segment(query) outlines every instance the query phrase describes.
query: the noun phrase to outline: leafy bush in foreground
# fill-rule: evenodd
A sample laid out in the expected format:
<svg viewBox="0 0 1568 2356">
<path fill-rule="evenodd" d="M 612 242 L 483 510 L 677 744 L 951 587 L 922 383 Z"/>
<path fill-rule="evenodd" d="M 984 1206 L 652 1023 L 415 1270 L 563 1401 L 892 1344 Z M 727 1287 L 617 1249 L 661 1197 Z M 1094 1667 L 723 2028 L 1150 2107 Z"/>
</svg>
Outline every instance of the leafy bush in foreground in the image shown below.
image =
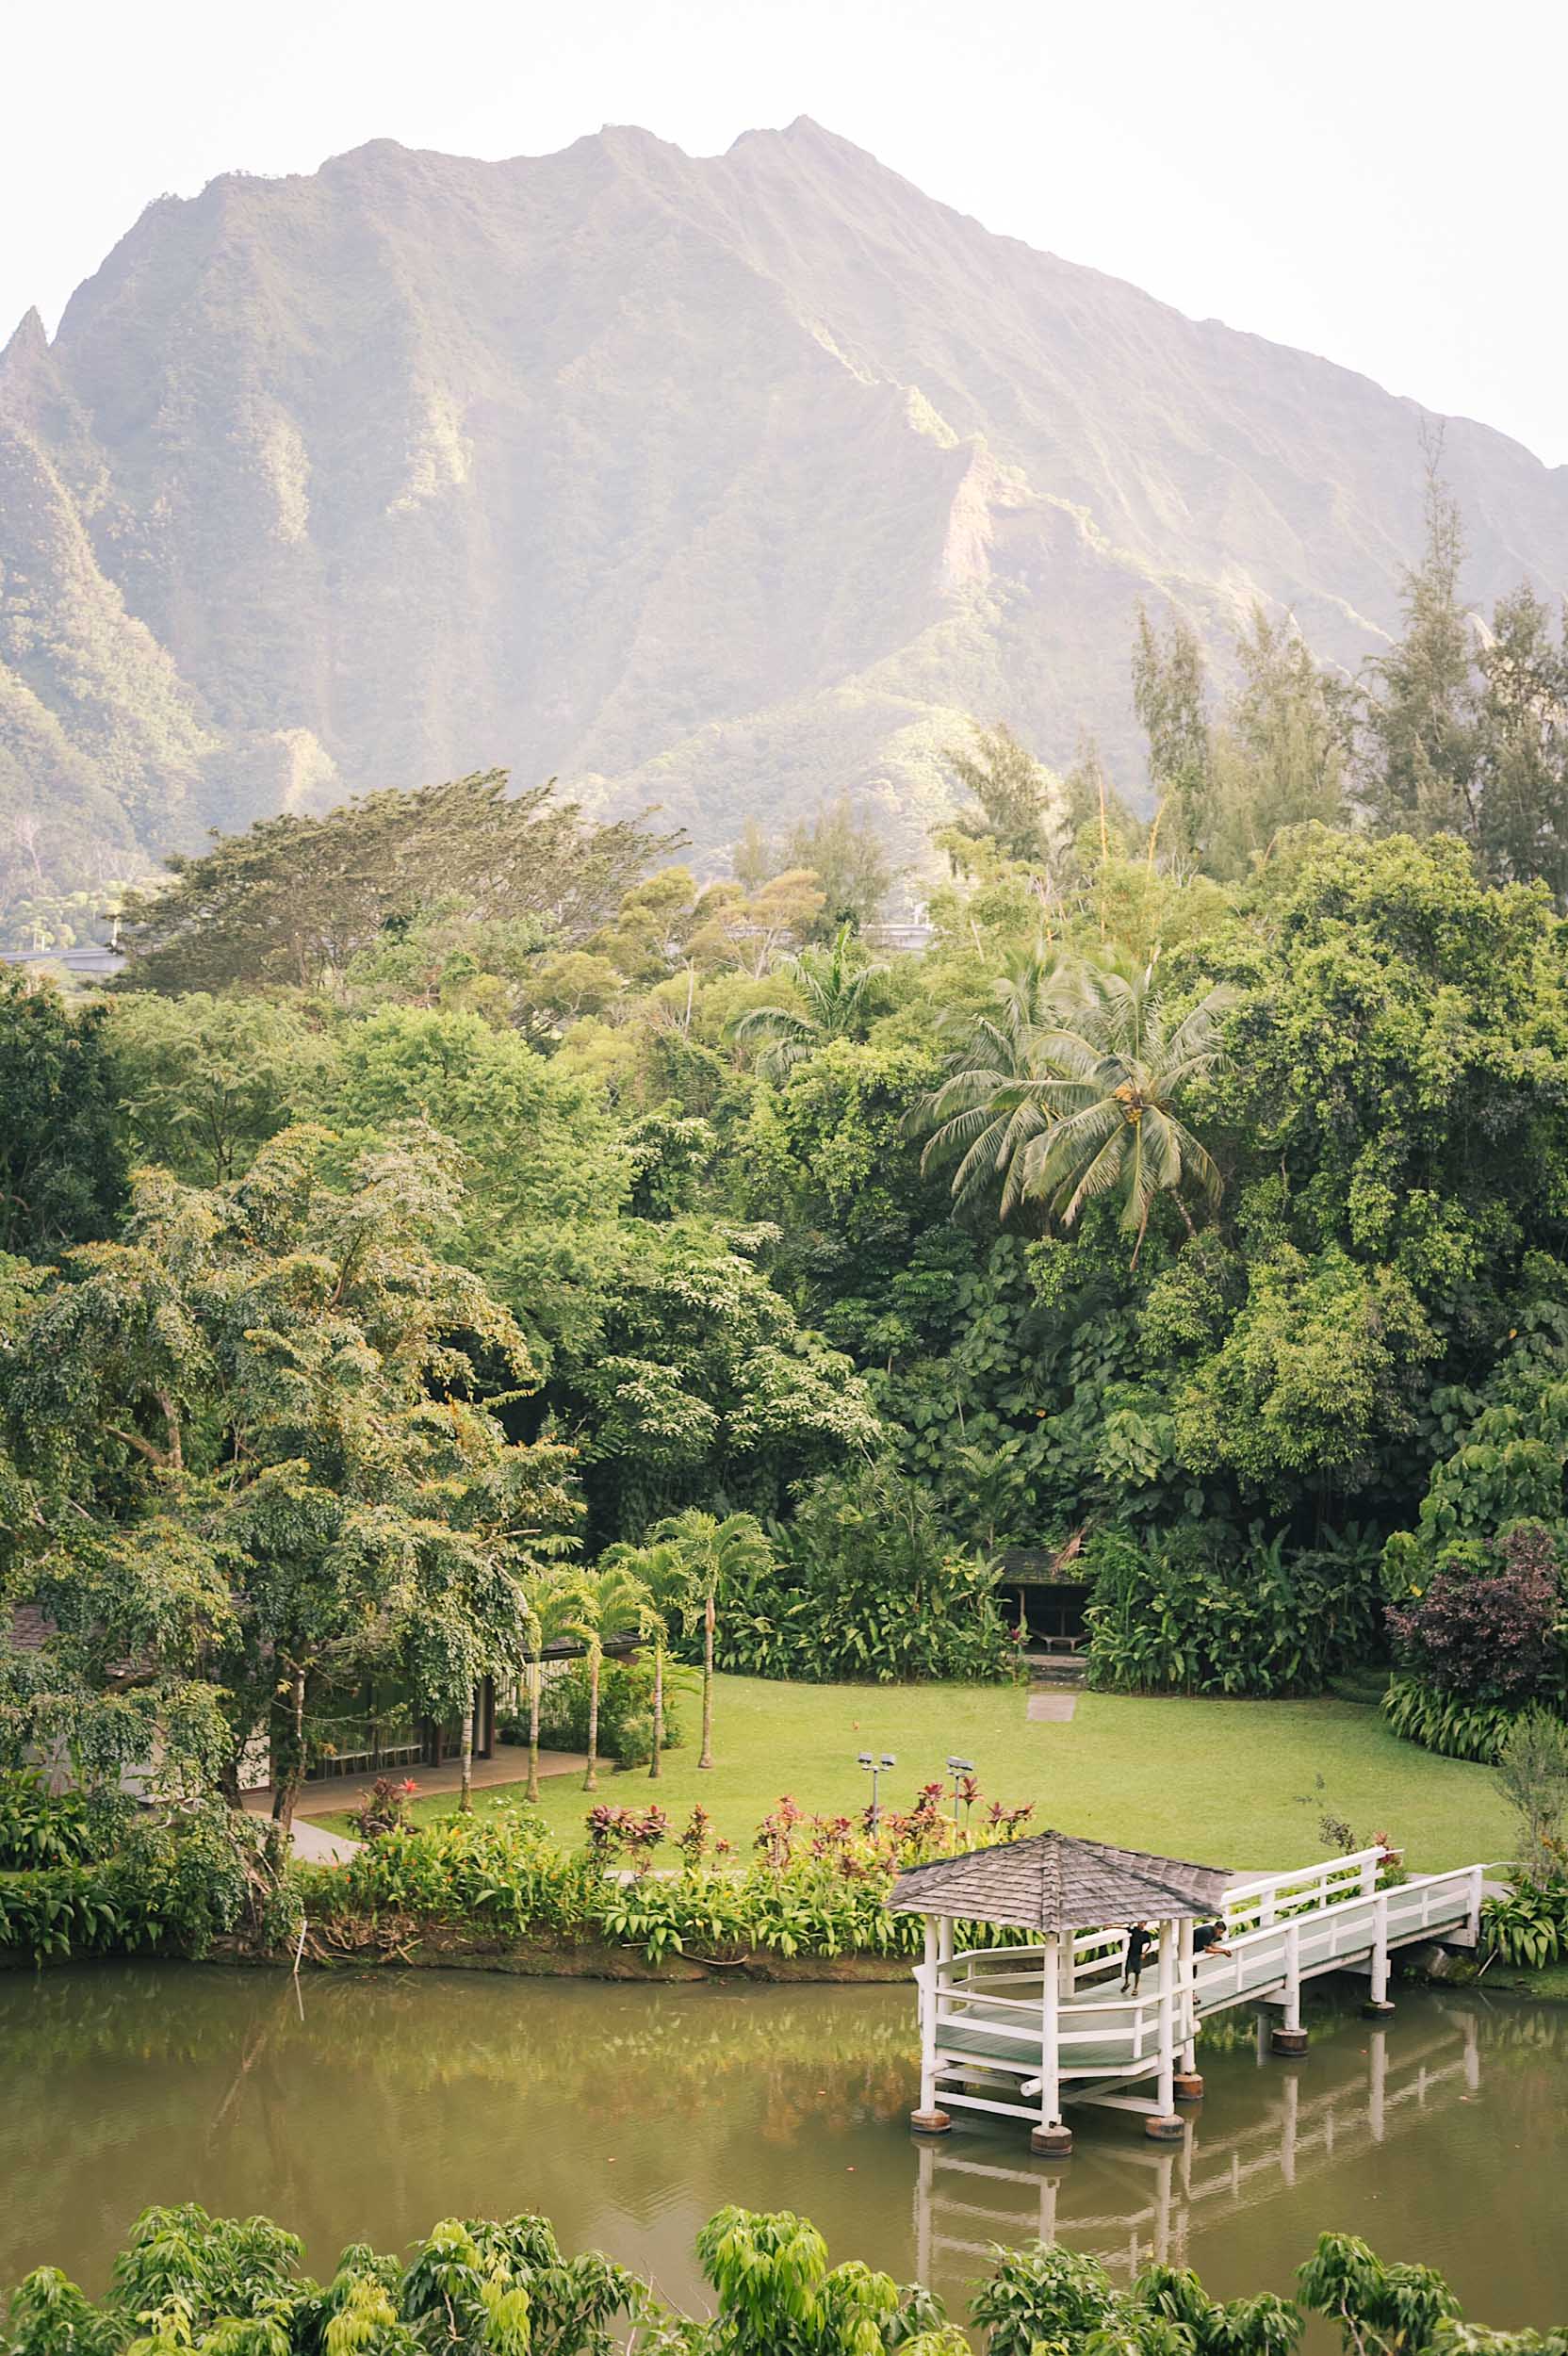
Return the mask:
<svg viewBox="0 0 1568 2356">
<path fill-rule="evenodd" d="M 54 2267 L 35 2268 L 9 2299 L 8 2356 L 967 2356 L 968 2343 L 933 2295 L 853 2260 L 829 2268 L 826 2243 L 808 2219 L 725 2207 L 697 2234 L 697 2256 L 717 2305 L 711 2320 L 680 2316 L 630 2270 L 596 2252 L 565 2257 L 543 2217 L 442 2221 L 404 2265 L 360 2243 L 346 2249 L 326 2285 L 300 2272 L 301 2242 L 265 2218 L 219 2219 L 193 2205 L 146 2210 L 116 2262 L 108 2294 L 96 2305 Z M 972 2302 L 972 2323 L 988 2331 L 988 2356 L 1292 2356 L 1310 2310 L 1334 2322 L 1348 2356 L 1568 2356 L 1568 2332 L 1497 2333 L 1464 2324 L 1444 2279 L 1425 2266 L 1386 2265 L 1355 2236 L 1325 2233 L 1299 2276 L 1300 2305 L 1268 2295 L 1213 2302 L 1192 2271 L 1154 2264 L 1119 2293 L 1098 2259 L 1037 2243 L 1014 2250 L 993 2245 L 991 2273 Z"/>
<path fill-rule="evenodd" d="M 1482 1906 L 1482 1939 L 1505 1963 L 1531 1971 L 1539 1971 L 1568 1957 L 1568 1881 L 1560 1879 L 1543 1886 L 1526 1880 L 1506 1898 L 1487 1900 Z"/>
</svg>

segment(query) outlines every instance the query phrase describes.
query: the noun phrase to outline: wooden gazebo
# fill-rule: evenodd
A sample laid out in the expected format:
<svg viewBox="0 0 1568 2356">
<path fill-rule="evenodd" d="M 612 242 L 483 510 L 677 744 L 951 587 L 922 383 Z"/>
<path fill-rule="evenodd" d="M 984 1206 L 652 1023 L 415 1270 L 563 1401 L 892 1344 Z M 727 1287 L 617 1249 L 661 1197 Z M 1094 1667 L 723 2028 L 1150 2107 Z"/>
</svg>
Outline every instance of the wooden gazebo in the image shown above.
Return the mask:
<svg viewBox="0 0 1568 2356">
<path fill-rule="evenodd" d="M 1230 1871 L 1048 1833 L 912 1867 L 896 1883 L 889 1906 L 925 1918 L 924 1955 L 914 1975 L 920 1993 L 922 2068 L 920 2105 L 910 2122 L 921 2134 L 944 2134 L 957 2106 L 1029 2119 L 1035 2150 L 1056 2154 L 1071 2151 L 1072 2137 L 1062 2117 L 1063 2094 L 1144 2114 L 1149 2135 L 1162 2140 L 1183 2132 L 1175 2102 L 1202 2094 L 1195 2069 L 1193 1921 L 1222 1912 Z M 1119 1993 L 1128 1929 L 1138 1922 L 1157 1925 L 1153 1994 Z M 1037 1933 L 1037 1943 L 978 1946 L 954 1954 L 955 1922 Z"/>
</svg>

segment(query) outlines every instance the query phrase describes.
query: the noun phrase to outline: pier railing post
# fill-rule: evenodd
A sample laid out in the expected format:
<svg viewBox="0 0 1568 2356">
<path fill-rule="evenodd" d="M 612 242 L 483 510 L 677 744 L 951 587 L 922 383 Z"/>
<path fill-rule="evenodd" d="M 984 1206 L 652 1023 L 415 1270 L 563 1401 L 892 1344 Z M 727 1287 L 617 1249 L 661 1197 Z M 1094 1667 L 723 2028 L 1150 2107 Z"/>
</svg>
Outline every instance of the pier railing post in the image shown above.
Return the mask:
<svg viewBox="0 0 1568 2356">
<path fill-rule="evenodd" d="M 921 2134 L 942 2134 L 951 2130 L 951 2117 L 936 2103 L 936 2083 L 939 2039 L 938 2027 L 940 1994 L 939 1938 L 936 1920 L 925 1917 L 923 1964 L 916 1977 L 920 1995 L 921 2061 L 920 2106 L 911 2116 L 911 2127 Z M 949 1953 L 951 1953 L 951 1933 L 948 1929 Z"/>
<path fill-rule="evenodd" d="M 1175 1923 L 1168 1919 L 1159 1925 L 1158 1952 L 1158 2053 L 1157 2106 L 1155 2114 L 1146 2118 L 1146 2135 L 1156 2140 L 1169 2140 L 1184 2132 L 1175 2109 L 1175 2070 L 1177 2037 L 1177 1939 Z"/>
<path fill-rule="evenodd" d="M 1368 1999 L 1363 2009 L 1368 2017 L 1382 2015 L 1394 2009 L 1387 1997 L 1388 1974 L 1388 1899 L 1384 1893 L 1377 1898 L 1373 1910 L 1373 1942 L 1370 1962 L 1370 1983 Z"/>
<path fill-rule="evenodd" d="M 1274 2030 L 1271 2042 L 1273 2053 L 1283 2055 L 1297 2055 L 1306 2052 L 1308 2039 L 1300 2020 L 1300 1937 L 1298 1921 L 1292 1919 L 1284 1928 L 1284 1989 L 1282 2025 Z"/>
<path fill-rule="evenodd" d="M 1194 1927 L 1192 1918 L 1182 1918 L 1178 1934 L 1178 1988 L 1181 2044 L 1178 2068 L 1173 2082 L 1173 2095 L 1178 2103 L 1200 2101 L 1204 2088 L 1196 2065 L 1196 2012 Z"/>
<path fill-rule="evenodd" d="M 1071 2152 L 1072 2135 L 1062 2120 L 1060 2095 L 1060 1935 L 1049 1932 L 1044 1939 L 1041 1972 L 1041 2031 L 1040 2109 L 1038 2124 L 1031 2131 L 1031 2148 L 1038 2153 L 1058 2156 Z M 1070 1928 L 1065 1935 L 1070 1939 Z"/>
<path fill-rule="evenodd" d="M 1471 1944 L 1479 1946 L 1484 1875 L 1482 1867 L 1478 1864 L 1471 1869 L 1469 1879 L 1469 1912 L 1467 1928 Z"/>
</svg>

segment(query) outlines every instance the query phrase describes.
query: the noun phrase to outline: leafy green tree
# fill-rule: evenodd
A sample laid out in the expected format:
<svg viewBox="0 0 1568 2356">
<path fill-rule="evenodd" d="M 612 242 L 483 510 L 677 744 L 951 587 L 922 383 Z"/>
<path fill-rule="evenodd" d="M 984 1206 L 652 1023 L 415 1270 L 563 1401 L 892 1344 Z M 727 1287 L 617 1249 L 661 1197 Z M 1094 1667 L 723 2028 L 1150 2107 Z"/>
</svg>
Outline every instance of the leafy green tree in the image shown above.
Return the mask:
<svg viewBox="0 0 1568 2356">
<path fill-rule="evenodd" d="M 1064 1075 L 1055 1042 L 1078 994 L 1076 967 L 1058 951 L 1040 941 L 1018 956 L 992 986 L 997 1011 L 971 1018 L 961 1045 L 952 1052 L 947 1078 L 910 1112 L 910 1128 L 928 1131 L 922 1170 L 956 1163 L 950 1187 L 953 1203 L 962 1210 L 999 1198 L 999 1215 L 1005 1220 L 1025 1200 L 1029 1150 L 1053 1125 L 1055 1116 L 1053 1089 Z"/>
<path fill-rule="evenodd" d="M 873 821 L 860 819 L 848 794 L 821 806 L 811 818 L 797 821 L 781 841 L 770 840 L 756 818 L 749 820 L 732 858 L 735 875 L 749 892 L 785 871 L 809 872 L 824 902 L 812 927 L 828 940 L 846 925 L 856 932 L 875 921 L 899 873 L 890 860 L 883 834 Z"/>
<path fill-rule="evenodd" d="M 1488 875 L 1495 881 L 1545 881 L 1560 913 L 1568 908 L 1568 607 L 1560 614 L 1555 633 L 1549 610 L 1527 585 L 1495 605 L 1488 636 L 1476 654 L 1480 681 L 1476 707 L 1477 757 L 1479 778 L 1478 847 Z"/>
<path fill-rule="evenodd" d="M 952 1189 L 958 1201 L 988 1180 L 1001 1178 L 1003 1218 L 1021 1203 L 1039 1202 L 1051 1220 L 1070 1228 L 1087 1203 L 1102 1194 L 1118 1200 L 1121 1229 L 1135 1237 L 1134 1266 L 1157 1199 L 1170 1194 L 1192 1233 L 1183 1192 L 1196 1189 L 1212 1207 L 1221 1192 L 1217 1167 L 1175 1108 L 1184 1092 L 1217 1070 L 1222 1058 L 1220 1021 L 1231 1001 L 1227 991 L 1212 988 L 1184 1015 L 1174 1017 L 1150 969 L 1119 970 L 1110 962 L 1082 965 L 1068 978 L 1040 957 L 1004 987 L 1004 1021 L 978 1035 L 998 1059 L 992 1066 L 964 1064 L 929 1101 L 925 1118 L 939 1124 L 930 1147 L 939 1155 L 964 1149 Z"/>
<path fill-rule="evenodd" d="M 1443 831 L 1458 833 L 1474 845 L 1478 835 L 1478 749 L 1472 679 L 1472 628 L 1459 587 L 1466 549 L 1460 509 L 1437 472 L 1437 450 L 1429 452 L 1425 545 L 1421 560 L 1405 574 L 1403 637 L 1368 666 L 1359 782 L 1360 798 L 1377 830 L 1425 836 Z"/>
<path fill-rule="evenodd" d="M 1310 823 L 1339 828 L 1347 822 L 1348 774 L 1354 716 L 1348 690 L 1318 667 L 1294 622 L 1276 626 L 1257 605 L 1235 647 L 1243 677 L 1210 740 L 1216 814 L 1207 862 L 1219 875 L 1244 875 L 1252 858 L 1266 855 L 1282 829 Z"/>
<path fill-rule="evenodd" d="M 770 1231 L 721 1229 L 696 1217 L 662 1221 L 607 1221 L 517 1234 L 498 1252 L 494 1286 L 514 1308 L 546 1373 L 545 1404 L 564 1429 L 577 1436 L 590 1512 L 590 1544 L 633 1536 L 664 1513 L 723 1494 L 767 1513 L 777 1511 L 790 1482 L 874 1444 L 880 1431 L 865 1390 L 847 1360 L 798 1319 L 753 1260 L 770 1240 Z"/>
<path fill-rule="evenodd" d="M 1568 1729 L 1561 1718 L 1544 1709 L 1535 1709 L 1519 1717 L 1499 1747 L 1495 1775 L 1496 1787 L 1516 1815 L 1521 1834 L 1520 1858 L 1526 1873 L 1540 1885 L 1560 1873 L 1565 1855 L 1563 1826 L 1568 1815 Z"/>
<path fill-rule="evenodd" d="M 798 1003 L 777 1002 L 750 1008 L 733 1025 L 735 1039 L 747 1042 L 760 1039 L 768 1042 L 759 1059 L 758 1072 L 768 1079 L 779 1079 L 827 1039 L 862 1035 L 870 1016 L 875 984 L 888 971 L 886 965 L 858 957 L 852 952 L 850 928 L 841 926 L 829 951 L 806 949 L 775 970 L 787 974 Z"/>
<path fill-rule="evenodd" d="M 1359 2237 L 1341 2233 L 1321 2234 L 1312 2259 L 1298 2271 L 1301 2297 L 1307 2306 L 1337 2325 L 1346 2356 L 1398 2356 L 1429 2348 L 1445 2323 L 1459 2315 L 1458 2302 L 1442 2277 L 1427 2266 L 1384 2264 Z"/>
<path fill-rule="evenodd" d="M 126 1201 L 124 1161 L 116 1132 L 116 1086 L 107 1055 L 102 1006 L 70 1009 L 53 984 L 0 968 L 0 1100 L 5 1109 L 0 1130 L 0 1252 L 41 1259 L 74 1245 L 109 1235 Z"/>
<path fill-rule="evenodd" d="M 515 1032 L 498 1029 L 473 1011 L 385 1006 L 339 1031 L 335 1059 L 319 1073 L 318 1115 L 359 1147 L 409 1120 L 428 1121 L 460 1149 L 467 1211 L 463 1227 L 463 1256 L 475 1268 L 489 1268 L 509 1235 L 521 1228 L 612 1217 L 628 1200 L 635 1165 L 619 1122 L 582 1081 L 559 1071 Z"/>
<path fill-rule="evenodd" d="M 510 1441 L 490 1399 L 533 1380 L 520 1333 L 476 1278 L 437 1255 L 459 1209 L 451 1149 L 431 1132 L 415 1127 L 362 1160 L 342 1190 L 328 1183 L 331 1141 L 305 1129 L 270 1140 L 243 1177 L 205 1194 L 155 1173 L 140 1179 L 125 1242 L 90 1247 L 26 1320 L 5 1377 L 3 1406 L 14 1461 L 33 1487 L 37 1530 L 22 1570 L 27 1594 L 59 1628 L 58 1650 L 84 1694 L 115 1718 L 106 1665 L 129 1659 L 216 1695 L 229 1733 L 220 1780 L 237 1797 L 237 1762 L 256 1724 L 271 1713 L 276 1817 L 286 1825 L 307 1761 L 310 1704 L 336 1681 L 401 1665 L 428 1705 L 449 1700 L 516 1643 L 523 1541 L 571 1518 L 564 1450 Z"/>
<path fill-rule="evenodd" d="M 1134 706 L 1147 739 L 1149 774 L 1157 805 L 1150 853 L 1156 843 L 1179 859 L 1200 861 L 1211 846 L 1216 822 L 1216 801 L 1203 655 L 1196 631 L 1183 616 L 1174 616 L 1163 640 L 1140 604 L 1132 663 Z"/>
<path fill-rule="evenodd" d="M 787 2344 L 792 2356 L 889 2356 L 895 2348 L 907 2356 L 961 2356 L 967 2344 L 960 2333 L 941 2324 L 939 2309 L 920 2289 L 902 2291 L 890 2277 L 851 2261 L 829 2270 L 825 2242 L 812 2224 L 788 2213 L 766 2215 L 731 2207 L 719 2211 L 697 2234 L 698 2259 L 721 2303 L 714 2356 L 775 2356 Z"/>
<path fill-rule="evenodd" d="M 220 838 L 204 855 L 171 859 L 168 885 L 126 894 L 122 940 L 131 961 L 122 982 L 132 988 L 209 990 L 279 983 L 312 989 L 339 981 L 357 954 L 443 903 L 455 903 L 475 919 L 538 917 L 563 944 L 580 941 L 600 925 L 639 874 L 679 839 L 653 837 L 639 821 L 588 825 L 575 804 L 557 802 L 551 783 L 513 796 L 505 771 L 492 770 L 415 791 L 385 790 L 354 799 L 318 819 L 291 813 L 258 822 L 243 834 Z"/>
<path fill-rule="evenodd" d="M 528 1774 L 525 1796 L 531 1803 L 539 1801 L 540 1731 L 544 1654 L 547 1646 L 573 1634 L 582 1577 L 577 1566 L 564 1560 L 547 1558 L 530 1564 L 519 1581 L 517 1595 L 519 1622 L 526 1661 L 529 1706 Z"/>
<path fill-rule="evenodd" d="M 698 1769 L 711 1769 L 715 1637 L 720 1596 L 727 1584 L 740 1582 L 767 1570 L 774 1561 L 772 1546 L 754 1514 L 734 1512 L 722 1519 L 699 1509 L 688 1508 L 658 1524 L 652 1534 L 655 1544 L 677 1546 L 684 1562 L 689 1591 L 700 1612 L 702 1637 L 702 1732 Z"/>
<path fill-rule="evenodd" d="M 961 856 L 964 843 L 993 843 L 1003 859 L 1054 875 L 1064 867 L 1070 848 L 1070 811 L 1062 783 L 1018 741 L 1005 722 L 988 729 L 975 725 L 973 751 L 949 746 L 944 757 L 958 785 L 970 794 L 976 807 L 961 811 L 944 835 L 951 851 Z"/>
<path fill-rule="evenodd" d="M 296 1008 L 270 1000 L 199 992 L 166 998 L 139 992 L 110 1003 L 107 1035 L 126 1145 L 134 1159 L 158 1163 L 192 1186 L 218 1186 L 240 1174 L 263 1144 L 296 1118 L 297 1109 L 333 1094 L 334 1049 L 320 1028 Z"/>
<path fill-rule="evenodd" d="M 649 1779 L 661 1778 L 664 1744 L 666 1672 L 672 1629 L 686 1626 L 701 1608 L 688 1551 L 675 1540 L 663 1539 L 639 1546 L 619 1544 L 606 1552 L 601 1563 L 620 1569 L 645 1592 L 640 1625 L 653 1650 L 652 1718 Z"/>
</svg>

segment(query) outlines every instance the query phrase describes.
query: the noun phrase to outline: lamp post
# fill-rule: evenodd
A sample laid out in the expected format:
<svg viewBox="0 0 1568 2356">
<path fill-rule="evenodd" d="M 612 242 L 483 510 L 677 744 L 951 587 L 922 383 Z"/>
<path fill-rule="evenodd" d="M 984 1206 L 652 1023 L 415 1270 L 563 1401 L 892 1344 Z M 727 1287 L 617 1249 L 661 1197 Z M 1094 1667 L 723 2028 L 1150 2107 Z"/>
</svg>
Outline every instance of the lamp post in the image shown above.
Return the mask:
<svg viewBox="0 0 1568 2356">
<path fill-rule="evenodd" d="M 958 1824 L 959 1794 L 960 1778 L 974 1775 L 974 1762 L 956 1756 L 949 1756 L 945 1761 L 948 1771 L 954 1775 L 954 1813 L 956 1832 Z M 968 1819 L 968 1807 L 966 1806 L 966 1827 Z"/>
<path fill-rule="evenodd" d="M 862 1770 L 869 1771 L 872 1777 L 871 1827 L 874 1834 L 879 1822 L 878 1787 L 881 1773 L 896 1765 L 896 1756 L 890 1754 L 876 1754 L 863 1752 L 858 1755 L 858 1763 Z"/>
</svg>

